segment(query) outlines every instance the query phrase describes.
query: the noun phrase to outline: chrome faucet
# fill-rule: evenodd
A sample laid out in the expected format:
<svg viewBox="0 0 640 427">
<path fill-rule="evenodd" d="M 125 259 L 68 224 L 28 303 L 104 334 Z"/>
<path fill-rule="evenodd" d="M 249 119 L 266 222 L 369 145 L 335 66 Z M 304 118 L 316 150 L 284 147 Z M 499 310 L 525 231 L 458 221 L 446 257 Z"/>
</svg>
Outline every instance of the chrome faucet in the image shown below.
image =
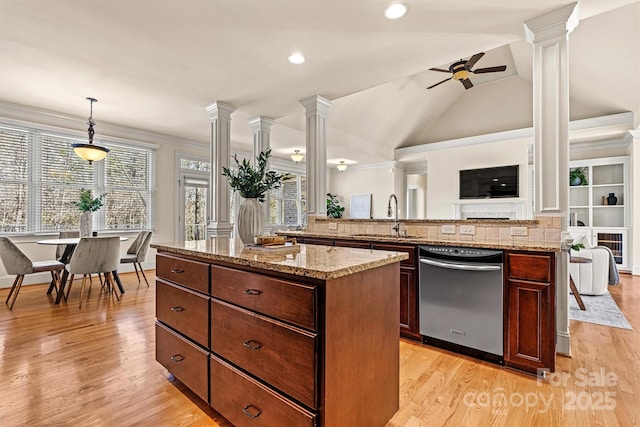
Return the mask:
<svg viewBox="0 0 640 427">
<path fill-rule="evenodd" d="M 388 217 L 394 216 L 394 226 L 391 228 L 396 232 L 396 236 L 400 236 L 400 224 L 398 220 L 398 202 L 397 198 L 395 194 L 391 194 L 388 201 L 388 209 L 387 213 Z M 392 198 L 395 202 L 395 208 L 393 211 L 391 204 Z"/>
</svg>

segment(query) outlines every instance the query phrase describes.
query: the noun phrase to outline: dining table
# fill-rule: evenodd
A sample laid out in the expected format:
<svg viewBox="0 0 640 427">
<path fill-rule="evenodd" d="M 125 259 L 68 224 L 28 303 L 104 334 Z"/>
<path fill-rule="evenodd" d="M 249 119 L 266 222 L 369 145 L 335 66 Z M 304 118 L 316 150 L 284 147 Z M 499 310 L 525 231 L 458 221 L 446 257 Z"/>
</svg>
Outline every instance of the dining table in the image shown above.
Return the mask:
<svg viewBox="0 0 640 427">
<path fill-rule="evenodd" d="M 65 249 L 59 261 L 66 265 L 70 262 L 72 254 L 81 238 L 77 237 L 75 238 L 66 238 L 46 239 L 37 241 L 37 244 L 48 245 L 64 245 Z M 62 275 L 59 288 L 56 297 L 55 304 L 59 304 L 64 294 L 64 288 L 65 288 L 69 273 L 67 269 L 65 268 Z M 124 288 L 118 274 L 117 270 L 112 271 L 115 281 L 121 293 L 124 294 L 125 292 Z M 53 282 L 46 293 L 50 295 L 54 287 Z M 120 242 L 128 240 L 128 237 L 124 237 L 120 236 Z"/>
</svg>

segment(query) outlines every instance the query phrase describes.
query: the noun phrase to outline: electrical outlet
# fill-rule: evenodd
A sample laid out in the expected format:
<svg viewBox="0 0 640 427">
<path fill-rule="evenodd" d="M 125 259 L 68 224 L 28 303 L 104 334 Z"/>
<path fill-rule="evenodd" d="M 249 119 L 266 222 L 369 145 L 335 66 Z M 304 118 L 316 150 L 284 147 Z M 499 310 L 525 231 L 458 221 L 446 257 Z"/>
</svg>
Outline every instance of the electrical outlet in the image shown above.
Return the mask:
<svg viewBox="0 0 640 427">
<path fill-rule="evenodd" d="M 461 225 L 460 228 L 460 234 L 463 235 L 474 235 L 475 233 L 475 226 L 471 225 Z"/>
<path fill-rule="evenodd" d="M 526 236 L 527 234 L 527 227 L 510 227 L 510 235 L 513 236 Z"/>
<path fill-rule="evenodd" d="M 338 226 L 337 228 L 337 223 L 333 222 L 329 222 L 328 225 L 328 229 L 331 230 L 337 230 Z"/>
<path fill-rule="evenodd" d="M 455 225 L 442 225 L 441 228 L 441 233 L 444 234 L 454 234 L 456 233 L 456 229 Z"/>
</svg>

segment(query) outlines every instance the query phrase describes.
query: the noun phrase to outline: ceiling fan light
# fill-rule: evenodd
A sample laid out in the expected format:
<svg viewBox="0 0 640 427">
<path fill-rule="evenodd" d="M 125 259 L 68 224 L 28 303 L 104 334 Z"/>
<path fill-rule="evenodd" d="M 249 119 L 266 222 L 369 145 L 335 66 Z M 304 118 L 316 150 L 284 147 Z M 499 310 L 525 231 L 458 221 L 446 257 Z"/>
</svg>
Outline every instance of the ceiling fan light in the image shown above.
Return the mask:
<svg viewBox="0 0 640 427">
<path fill-rule="evenodd" d="M 294 150 L 294 153 L 290 155 L 291 159 L 296 163 L 298 163 L 303 160 L 304 156 L 304 155 L 300 153 L 300 150 Z"/>
<path fill-rule="evenodd" d="M 469 76 L 469 72 L 465 69 L 459 69 L 461 70 L 454 71 L 453 74 L 453 78 L 460 81 L 461 80 L 467 79 Z"/>
</svg>

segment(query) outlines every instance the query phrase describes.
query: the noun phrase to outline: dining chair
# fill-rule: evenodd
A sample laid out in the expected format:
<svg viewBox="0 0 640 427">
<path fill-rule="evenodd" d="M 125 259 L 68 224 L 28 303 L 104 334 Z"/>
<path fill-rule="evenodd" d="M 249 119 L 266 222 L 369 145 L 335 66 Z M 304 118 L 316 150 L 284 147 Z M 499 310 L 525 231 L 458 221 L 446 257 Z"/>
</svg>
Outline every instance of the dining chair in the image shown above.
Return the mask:
<svg viewBox="0 0 640 427">
<path fill-rule="evenodd" d="M 70 262 L 65 267 L 69 273 L 69 282 L 66 296 L 67 300 L 73 283 L 74 275 L 79 274 L 83 275 L 80 294 L 79 308 L 81 308 L 86 283 L 89 275 L 95 273 L 103 273 L 105 284 L 108 292 L 113 292 L 119 301 L 117 287 L 114 282 L 113 271 L 117 270 L 119 264 L 120 252 L 120 239 L 117 235 L 113 237 L 89 237 L 81 238 L 73 253 Z"/>
<path fill-rule="evenodd" d="M 76 238 L 80 238 L 80 232 L 77 230 L 72 230 L 68 231 L 60 231 L 58 237 L 59 239 Z M 68 245 L 56 245 L 56 260 L 63 262 L 63 258 Z"/>
<path fill-rule="evenodd" d="M 149 249 L 152 235 L 152 231 L 141 231 L 129 247 L 126 254 L 120 259 L 120 263 L 133 263 L 139 283 L 140 283 L 140 277 L 138 271 L 138 267 L 148 287 L 149 287 L 149 284 L 143 269 L 141 263 L 145 261 L 147 257 L 148 249 Z"/>
<path fill-rule="evenodd" d="M 5 304 L 9 304 L 9 300 L 13 297 L 8 309 L 12 310 L 23 282 L 25 275 L 35 273 L 48 271 L 51 273 L 52 281 L 57 292 L 59 292 L 60 273 L 64 268 L 64 264 L 56 260 L 37 261 L 33 261 L 18 248 L 13 241 L 6 237 L 0 237 L 0 257 L 8 274 L 13 275 L 17 275 L 10 290 Z"/>
</svg>

